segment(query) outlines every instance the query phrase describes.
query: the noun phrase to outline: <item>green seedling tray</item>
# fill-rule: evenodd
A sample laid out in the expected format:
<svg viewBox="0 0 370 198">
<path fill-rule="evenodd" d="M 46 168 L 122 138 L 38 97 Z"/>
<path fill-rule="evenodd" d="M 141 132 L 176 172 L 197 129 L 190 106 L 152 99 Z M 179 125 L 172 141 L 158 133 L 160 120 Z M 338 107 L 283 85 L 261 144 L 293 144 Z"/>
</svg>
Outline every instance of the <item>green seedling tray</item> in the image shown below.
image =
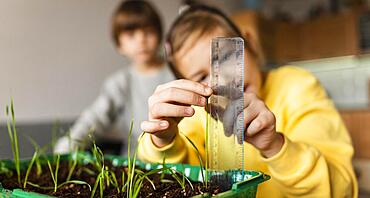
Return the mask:
<svg viewBox="0 0 370 198">
<path fill-rule="evenodd" d="M 252 198 L 256 197 L 257 189 L 258 185 L 263 182 L 270 179 L 270 176 L 258 171 L 244 171 L 236 170 L 231 173 L 245 176 L 244 177 L 244 181 L 233 183 L 231 189 L 222 193 L 218 194 L 212 197 L 225 198 Z M 191 165 L 185 164 L 166 164 L 165 166 L 176 170 L 183 173 L 190 179 L 194 181 L 203 181 L 201 171 L 203 170 L 198 166 Z M 0 198 L 41 198 L 52 197 L 50 196 L 44 195 L 37 193 L 23 191 L 22 189 L 18 189 L 10 190 L 4 189 L 0 182 Z M 106 155 L 104 159 L 111 161 L 114 166 L 128 165 L 127 157 L 116 156 L 110 155 Z M 146 163 L 137 160 L 136 165 L 141 168 L 148 170 L 151 170 L 164 167 L 162 164 L 154 163 Z M 80 152 L 82 153 L 78 153 L 78 157 L 84 163 L 86 163 L 93 158 L 89 153 L 84 153 Z M 9 169 L 14 169 L 14 163 L 10 160 L 1 160 Z M 62 155 L 60 159 L 63 160 L 68 160 L 77 157 L 76 155 L 68 154 L 66 155 Z M 21 168 L 24 169 L 27 167 L 30 160 L 21 160 Z M 202 195 L 194 196 L 194 198 L 201 198 L 211 197 L 211 195 L 207 194 Z M 52 159 L 52 154 L 47 158 Z"/>
</svg>

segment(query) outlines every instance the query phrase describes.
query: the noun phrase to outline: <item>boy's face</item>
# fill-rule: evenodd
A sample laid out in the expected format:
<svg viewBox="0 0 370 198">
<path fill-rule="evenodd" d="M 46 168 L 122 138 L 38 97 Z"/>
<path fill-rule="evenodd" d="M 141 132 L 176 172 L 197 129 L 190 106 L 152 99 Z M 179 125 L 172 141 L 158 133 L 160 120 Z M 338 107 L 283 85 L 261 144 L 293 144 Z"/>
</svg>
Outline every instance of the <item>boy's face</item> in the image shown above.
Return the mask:
<svg viewBox="0 0 370 198">
<path fill-rule="evenodd" d="M 118 49 L 121 54 L 126 56 L 132 60 L 136 64 L 146 64 L 150 62 L 155 57 L 158 46 L 158 37 L 154 30 L 148 28 L 145 29 L 138 29 L 130 31 L 126 31 L 122 32 L 119 36 L 119 41 L 120 45 Z"/>
<path fill-rule="evenodd" d="M 202 38 L 196 38 L 195 43 L 191 36 L 186 40 L 183 46 L 174 56 L 174 62 L 175 68 L 180 74 L 183 78 L 199 82 L 204 82 L 208 83 L 210 71 L 210 56 L 211 42 L 212 38 L 219 37 L 225 37 L 225 34 L 220 29 L 216 29 L 213 33 Z M 258 94 L 260 88 L 262 83 L 261 77 L 261 73 L 259 69 L 258 65 L 256 65 L 254 60 L 250 60 L 254 57 L 250 56 L 245 56 L 245 67 L 244 72 L 245 80 L 244 85 L 245 91 L 254 93 Z M 247 55 L 248 52 L 244 53 Z"/>
</svg>

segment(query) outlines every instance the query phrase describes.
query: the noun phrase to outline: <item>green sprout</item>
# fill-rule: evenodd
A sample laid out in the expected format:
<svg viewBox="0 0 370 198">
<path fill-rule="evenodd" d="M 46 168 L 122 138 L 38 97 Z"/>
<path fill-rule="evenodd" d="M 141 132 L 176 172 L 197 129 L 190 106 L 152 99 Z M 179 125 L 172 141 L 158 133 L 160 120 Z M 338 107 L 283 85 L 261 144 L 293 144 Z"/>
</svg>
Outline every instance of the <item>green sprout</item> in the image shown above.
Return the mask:
<svg viewBox="0 0 370 198">
<path fill-rule="evenodd" d="M 65 180 L 69 181 L 70 181 L 70 180 L 75 169 L 78 163 L 78 149 L 79 151 L 78 146 L 75 151 L 74 151 L 72 155 L 72 159 L 70 160 L 69 161 L 69 171 L 67 177 L 67 179 Z"/>
<path fill-rule="evenodd" d="M 55 193 L 57 191 L 58 183 L 58 174 L 60 162 L 60 155 L 58 154 L 56 159 L 55 166 L 55 170 L 53 171 L 51 164 L 49 160 L 47 160 L 47 164 L 49 168 L 50 172 L 54 185 L 54 189 L 53 189 Z"/>
<path fill-rule="evenodd" d="M 173 181 L 164 179 L 164 176 L 165 172 L 169 172 L 169 173 L 177 182 L 181 187 L 183 189 L 185 189 L 186 185 L 187 182 L 193 191 L 193 189 L 194 189 L 192 184 L 190 180 L 185 176 L 185 174 L 174 169 L 170 168 L 169 169 L 166 165 L 165 159 L 165 155 L 163 158 L 162 164 L 162 168 L 163 170 L 161 173 L 160 180 L 166 182 L 171 182 Z M 179 176 L 180 174 L 181 178 Z"/>
<path fill-rule="evenodd" d="M 193 141 L 184 134 L 182 132 L 182 134 L 192 146 L 196 152 L 197 155 L 199 160 L 201 171 L 201 172 L 203 183 L 205 186 L 206 188 L 208 185 L 208 170 L 207 166 L 204 166 L 202 158 L 200 152 Z M 206 165 L 208 160 L 206 158 Z M 205 171 L 205 175 L 204 173 Z"/>
<path fill-rule="evenodd" d="M 128 155 L 127 162 L 127 172 L 126 170 L 127 177 L 127 181 L 126 179 L 125 172 L 124 170 L 121 176 L 122 182 L 121 192 L 126 192 L 126 194 L 127 198 L 136 198 L 139 194 L 143 181 L 146 180 L 151 184 L 154 189 L 155 189 L 155 187 L 154 183 L 150 180 L 148 176 L 155 173 L 162 171 L 160 170 L 151 171 L 147 173 L 146 173 L 136 168 L 137 154 L 138 147 L 137 145 L 135 149 L 132 156 L 131 155 L 131 149 L 133 126 L 133 121 L 132 119 L 130 126 L 130 128 L 128 136 L 128 146 L 127 157 Z M 138 143 L 143 138 L 144 132 L 142 132 L 139 138 Z"/>
<path fill-rule="evenodd" d="M 21 184 L 20 165 L 19 146 L 19 142 L 16 128 L 16 124 L 14 111 L 14 107 L 13 98 L 11 98 L 10 110 L 8 106 L 6 106 L 6 115 L 8 118 L 7 123 L 7 127 L 10 140 L 11 144 L 11 148 L 13 155 L 14 162 L 17 175 L 18 183 L 20 186 Z M 11 118 L 9 118 L 9 113 L 11 114 Z"/>
<path fill-rule="evenodd" d="M 28 136 L 26 136 L 32 145 L 33 145 L 35 152 L 34 154 L 37 153 L 37 156 L 35 158 L 36 171 L 37 176 L 40 176 L 42 173 L 42 167 L 40 158 L 42 155 L 45 156 L 45 153 L 48 148 L 49 145 L 44 145 L 46 146 L 40 147 L 37 143 L 32 137 Z"/>
<path fill-rule="evenodd" d="M 103 197 L 104 187 L 104 174 L 105 176 L 104 172 L 104 170 L 105 172 L 104 167 L 102 167 L 102 168 L 96 179 L 90 198 L 93 198 L 96 192 L 98 185 L 100 188 L 99 187 L 100 192 L 100 196 L 101 198 Z"/>
<path fill-rule="evenodd" d="M 103 197 L 105 187 L 109 187 L 111 184 L 115 187 L 119 194 L 120 190 L 118 182 L 115 173 L 108 168 L 104 163 L 104 155 L 100 148 L 97 146 L 94 139 L 92 139 L 93 143 L 92 153 L 95 160 L 92 163 L 95 168 L 99 173 L 96 178 L 96 179 L 90 198 L 94 197 L 99 186 L 99 189 L 100 197 Z"/>
<path fill-rule="evenodd" d="M 23 187 L 24 188 L 26 188 L 27 183 L 30 172 L 33 165 L 36 160 L 36 159 L 38 156 L 38 150 L 35 150 L 35 151 L 31 160 L 29 164 L 28 165 L 28 166 L 24 180 Z"/>
<path fill-rule="evenodd" d="M 87 185 L 90 191 L 91 191 L 91 187 L 87 182 L 78 180 L 69 180 L 71 181 L 66 181 L 58 185 L 57 188 L 58 189 L 67 184 L 71 184 L 72 182 L 72 184 L 83 185 Z M 56 187 L 43 187 L 37 184 L 31 182 L 27 182 L 27 184 L 29 184 L 31 186 L 45 190 L 52 190 Z"/>
</svg>

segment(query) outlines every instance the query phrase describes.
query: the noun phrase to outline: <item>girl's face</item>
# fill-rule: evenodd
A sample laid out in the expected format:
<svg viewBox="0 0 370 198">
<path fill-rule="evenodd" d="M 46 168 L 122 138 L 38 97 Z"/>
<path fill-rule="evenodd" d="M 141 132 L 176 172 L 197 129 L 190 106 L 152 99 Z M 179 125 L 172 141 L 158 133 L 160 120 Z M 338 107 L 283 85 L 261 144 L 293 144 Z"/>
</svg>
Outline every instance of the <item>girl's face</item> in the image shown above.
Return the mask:
<svg viewBox="0 0 370 198">
<path fill-rule="evenodd" d="M 135 30 L 122 32 L 119 36 L 119 43 L 120 41 L 119 52 L 126 56 L 130 59 L 136 64 L 146 64 L 153 60 L 154 56 L 155 57 L 158 46 L 158 37 L 156 33 L 150 28 L 144 29 L 137 29 Z"/>
<path fill-rule="evenodd" d="M 211 39 L 217 37 L 226 37 L 222 30 L 216 29 L 213 33 L 202 38 L 196 40 L 190 36 L 185 42 L 183 46 L 174 56 L 174 62 L 175 68 L 180 74 L 183 78 L 199 82 L 204 82 L 208 83 L 210 71 L 210 59 Z M 261 87 L 262 81 L 261 73 L 254 57 L 248 56 L 249 52 L 245 52 L 245 66 L 244 73 L 245 79 L 244 84 L 244 88 L 246 92 L 253 92 L 258 94 Z"/>
</svg>

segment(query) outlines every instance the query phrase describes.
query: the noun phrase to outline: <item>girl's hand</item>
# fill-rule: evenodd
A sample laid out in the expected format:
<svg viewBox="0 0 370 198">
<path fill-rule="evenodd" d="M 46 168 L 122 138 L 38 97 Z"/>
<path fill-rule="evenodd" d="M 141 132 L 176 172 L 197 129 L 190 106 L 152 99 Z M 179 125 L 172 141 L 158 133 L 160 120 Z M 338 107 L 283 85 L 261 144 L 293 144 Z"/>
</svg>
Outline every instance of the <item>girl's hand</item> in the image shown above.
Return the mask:
<svg viewBox="0 0 370 198">
<path fill-rule="evenodd" d="M 256 94 L 252 93 L 244 93 L 244 115 L 245 131 L 244 138 L 245 136 L 245 141 L 251 144 L 259 150 L 263 156 L 267 158 L 271 157 L 276 154 L 280 151 L 284 143 L 284 139 L 282 134 L 276 132 L 276 122 L 274 114 L 271 112 L 262 100 L 258 98 Z"/>
<path fill-rule="evenodd" d="M 146 132 L 152 134 L 152 140 L 155 145 L 159 147 L 162 147 L 170 143 L 178 132 L 177 125 L 183 117 L 190 117 L 194 115 L 194 109 L 190 106 L 193 105 L 204 107 L 206 104 L 206 98 L 212 94 L 212 89 L 206 85 L 188 80 L 177 80 L 158 86 L 152 96 L 148 98 L 149 112 L 148 121 L 143 121 L 141 124 L 141 129 Z"/>
</svg>

